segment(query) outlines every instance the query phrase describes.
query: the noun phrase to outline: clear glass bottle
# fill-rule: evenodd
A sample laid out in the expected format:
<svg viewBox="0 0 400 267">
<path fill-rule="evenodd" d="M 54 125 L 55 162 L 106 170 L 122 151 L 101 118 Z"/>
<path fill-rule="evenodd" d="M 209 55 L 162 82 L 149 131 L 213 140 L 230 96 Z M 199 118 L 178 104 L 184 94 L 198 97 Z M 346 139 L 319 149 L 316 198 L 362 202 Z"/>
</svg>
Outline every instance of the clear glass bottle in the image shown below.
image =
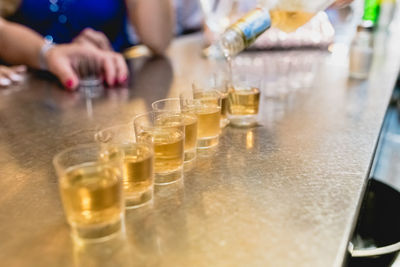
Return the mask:
<svg viewBox="0 0 400 267">
<path fill-rule="evenodd" d="M 358 79 L 364 79 L 368 77 L 369 71 L 372 63 L 373 53 L 373 36 L 372 32 L 373 28 L 373 23 L 370 21 L 363 21 L 362 24 L 357 27 L 357 32 L 352 42 L 350 47 L 349 60 L 349 73 L 350 77 Z"/>
<path fill-rule="evenodd" d="M 255 41 L 257 37 L 267 30 L 271 26 L 271 22 L 269 12 L 260 7 L 255 9 L 248 13 L 227 29 L 223 34 L 217 43 L 218 48 L 222 52 L 225 57 L 229 57 L 235 55 L 249 46 Z"/>
<path fill-rule="evenodd" d="M 273 6 L 267 5 L 267 0 L 261 0 L 261 5 L 245 15 L 232 25 L 223 33 L 218 41 L 203 52 L 208 56 L 212 56 L 216 57 L 223 56 L 229 58 L 237 54 L 249 46 L 264 32 L 272 25 L 284 31 L 289 32 L 294 31 L 307 22 L 319 11 L 324 9 L 331 4 L 334 0 L 277 0 Z"/>
</svg>

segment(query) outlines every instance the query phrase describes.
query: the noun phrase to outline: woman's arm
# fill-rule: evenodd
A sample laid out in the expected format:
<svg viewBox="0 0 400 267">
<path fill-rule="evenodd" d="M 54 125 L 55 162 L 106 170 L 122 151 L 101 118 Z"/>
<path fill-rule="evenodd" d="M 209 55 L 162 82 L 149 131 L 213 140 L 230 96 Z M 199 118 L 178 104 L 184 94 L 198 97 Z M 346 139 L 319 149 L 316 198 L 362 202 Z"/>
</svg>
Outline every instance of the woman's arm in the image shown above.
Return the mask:
<svg viewBox="0 0 400 267">
<path fill-rule="evenodd" d="M 122 83 L 127 79 L 128 72 L 126 64 L 121 54 L 116 53 L 112 51 L 104 51 L 97 48 L 77 43 L 55 45 L 46 51 L 41 51 L 45 44 L 44 39 L 38 34 L 26 27 L 15 23 L 8 22 L 0 18 L 0 58 L 11 64 L 22 64 L 27 65 L 33 68 L 40 68 L 42 64 L 46 65 L 49 71 L 56 75 L 65 87 L 72 90 L 77 88 L 79 81 L 78 76 L 74 68 L 83 57 L 94 59 L 100 64 L 106 83 L 111 86 Z"/>
<path fill-rule="evenodd" d="M 34 68 L 39 68 L 39 56 L 41 48 L 44 44 L 44 39 L 34 32 L 27 28 L 23 26 L 19 25 L 15 23 L 8 22 L 0 18 L 0 58 L 11 64 L 24 64 Z"/>
<path fill-rule="evenodd" d="M 130 20 L 136 31 L 142 43 L 148 46 L 155 54 L 161 54 L 165 51 L 172 39 L 175 23 L 173 6 L 170 0 L 146 0 L 142 1 L 132 0 L 126 0 L 126 3 Z"/>
</svg>

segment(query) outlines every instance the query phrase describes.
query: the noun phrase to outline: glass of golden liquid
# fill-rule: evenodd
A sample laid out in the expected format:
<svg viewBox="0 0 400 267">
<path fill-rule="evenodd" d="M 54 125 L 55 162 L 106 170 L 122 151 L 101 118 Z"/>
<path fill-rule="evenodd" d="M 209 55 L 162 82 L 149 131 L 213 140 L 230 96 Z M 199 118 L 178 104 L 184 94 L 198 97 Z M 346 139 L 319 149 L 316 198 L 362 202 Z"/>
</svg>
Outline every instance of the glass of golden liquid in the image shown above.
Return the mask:
<svg viewBox="0 0 400 267">
<path fill-rule="evenodd" d="M 153 162 L 154 160 L 153 145 L 148 142 L 135 142 L 134 130 L 132 124 L 123 124 L 104 129 L 95 134 L 95 140 L 101 144 L 118 146 L 124 153 L 123 162 L 123 187 L 125 202 L 125 206 L 127 209 L 139 207 L 150 203 L 153 198 L 154 172 Z"/>
<path fill-rule="evenodd" d="M 229 124 L 229 120 L 227 115 L 228 107 L 228 102 L 229 82 L 227 74 L 222 72 L 217 72 L 210 76 L 204 79 L 200 79 L 193 82 L 193 93 L 198 92 L 216 91 L 220 94 L 221 102 L 220 128 L 224 128 Z"/>
<path fill-rule="evenodd" d="M 193 85 L 192 100 L 188 96 L 187 99 L 183 93 L 181 96 L 183 106 L 194 106 L 195 110 L 198 120 L 198 125 L 197 148 L 202 149 L 210 148 L 218 145 L 219 141 L 219 136 L 221 132 L 221 95 L 218 91 L 214 90 L 203 90 Z"/>
<path fill-rule="evenodd" d="M 260 79 L 254 76 L 248 75 L 235 75 L 232 79 L 232 84 L 229 89 L 228 98 L 228 117 L 232 125 L 241 127 L 245 127 L 252 126 L 257 124 L 257 116 L 259 111 L 260 93 L 260 87 L 261 83 Z"/>
<path fill-rule="evenodd" d="M 215 87 L 215 90 L 220 94 L 221 98 L 221 110 L 220 127 L 223 128 L 229 125 L 230 121 L 227 114 L 228 114 L 228 95 L 229 91 L 228 82 L 227 80 L 220 80 L 221 83 Z"/>
<path fill-rule="evenodd" d="M 169 111 L 178 113 L 182 114 L 185 128 L 185 134 L 184 157 L 184 163 L 190 162 L 196 158 L 196 147 L 198 126 L 197 125 L 197 116 L 195 112 L 195 108 L 189 105 L 183 106 L 179 98 L 167 98 L 169 99 L 164 99 L 156 101 L 152 103 L 152 107 L 154 111 Z"/>
<path fill-rule="evenodd" d="M 85 145 L 81 145 L 67 149 L 54 156 L 53 163 L 57 173 L 62 201 L 67 220 L 72 230 L 72 235 L 75 241 L 79 243 L 84 242 L 97 242 L 107 240 L 124 231 L 124 206 L 122 186 L 122 164 L 123 152 L 117 147 L 110 146 L 106 148 L 97 144 L 89 144 Z"/>
<path fill-rule="evenodd" d="M 182 114 L 174 112 L 160 111 L 152 111 L 136 116 L 134 119 L 134 126 L 137 142 L 149 142 L 153 143 L 154 157 L 155 185 L 161 185 L 173 183 L 177 181 L 183 177 L 184 150 L 185 140 L 185 135 L 184 118 Z"/>
</svg>

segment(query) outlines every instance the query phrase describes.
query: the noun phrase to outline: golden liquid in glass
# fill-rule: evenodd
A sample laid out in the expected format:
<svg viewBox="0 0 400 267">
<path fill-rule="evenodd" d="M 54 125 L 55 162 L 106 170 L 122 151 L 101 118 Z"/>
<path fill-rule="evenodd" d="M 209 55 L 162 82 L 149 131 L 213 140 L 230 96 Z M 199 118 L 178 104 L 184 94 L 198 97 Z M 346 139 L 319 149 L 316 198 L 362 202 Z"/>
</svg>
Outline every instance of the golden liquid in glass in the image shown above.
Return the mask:
<svg viewBox="0 0 400 267">
<path fill-rule="evenodd" d="M 87 225 L 113 222 L 119 220 L 122 209 L 122 195 L 120 175 L 120 171 L 111 167 L 106 167 L 93 164 L 83 164 L 74 167 L 67 171 L 65 175 L 60 180 L 60 187 L 63 203 L 68 221 L 73 225 Z"/>
<path fill-rule="evenodd" d="M 271 10 L 270 13 L 272 25 L 273 26 L 280 29 L 281 30 L 289 33 L 294 31 L 301 26 L 308 22 L 308 21 L 316 14 L 302 11 L 295 11 L 275 10 Z"/>
<path fill-rule="evenodd" d="M 183 130 L 184 123 L 184 119 L 182 115 L 179 113 L 170 113 L 172 114 L 166 113 L 168 114 L 162 114 L 157 117 L 156 120 L 155 124 L 158 126 L 165 127 L 175 127 L 178 129 Z"/>
<path fill-rule="evenodd" d="M 197 134 L 197 116 L 192 113 L 189 112 L 173 115 L 170 114 L 162 115 L 157 119 L 157 125 L 165 127 L 176 127 L 179 131 L 184 129 L 185 133 L 185 141 L 184 150 L 189 151 L 196 148 Z"/>
<path fill-rule="evenodd" d="M 220 127 L 221 109 L 219 106 L 213 105 L 205 105 L 201 107 L 200 106 L 196 112 L 198 120 L 198 139 L 203 139 L 208 138 L 215 137 L 219 135 L 221 130 Z"/>
<path fill-rule="evenodd" d="M 238 89 L 229 91 L 229 113 L 233 115 L 254 115 L 258 114 L 259 108 L 260 92 L 258 88 L 244 89 Z"/>
<path fill-rule="evenodd" d="M 173 127 L 171 128 L 157 128 L 150 132 L 145 131 L 139 134 L 138 137 L 139 140 L 152 140 L 154 147 L 154 167 L 155 173 L 166 173 L 174 171 L 178 169 L 182 166 L 184 157 L 184 136 L 183 132 Z"/>
<path fill-rule="evenodd" d="M 198 127 L 197 118 L 195 114 L 184 114 L 185 134 L 185 143 L 184 147 L 185 151 L 189 151 L 194 149 L 196 148 L 197 136 Z"/>
<path fill-rule="evenodd" d="M 127 196 L 138 193 L 143 192 L 147 190 L 152 186 L 153 182 L 153 157 L 151 149 L 147 146 L 143 144 L 130 144 L 123 146 L 124 153 L 125 155 L 123 161 L 123 187 L 124 191 Z"/>
</svg>

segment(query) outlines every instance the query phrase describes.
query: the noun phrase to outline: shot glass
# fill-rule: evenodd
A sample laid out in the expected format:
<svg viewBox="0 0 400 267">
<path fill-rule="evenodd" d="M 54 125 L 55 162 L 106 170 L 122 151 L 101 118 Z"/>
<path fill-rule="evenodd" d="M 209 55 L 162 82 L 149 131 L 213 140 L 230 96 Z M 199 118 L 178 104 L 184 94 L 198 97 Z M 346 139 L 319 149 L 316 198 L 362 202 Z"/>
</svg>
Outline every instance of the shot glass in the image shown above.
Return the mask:
<svg viewBox="0 0 400 267">
<path fill-rule="evenodd" d="M 136 116 L 134 119 L 134 127 L 137 141 L 142 142 L 152 142 L 154 151 L 154 161 L 155 183 L 157 185 L 169 184 L 177 181 L 183 177 L 184 148 L 185 138 L 183 117 L 182 114 L 163 111 L 152 111 Z"/>
<path fill-rule="evenodd" d="M 197 118 L 194 107 L 188 106 L 183 106 L 179 98 L 167 98 L 169 99 L 164 99 L 156 101 L 152 103 L 152 107 L 154 111 L 167 111 L 174 112 L 182 114 L 185 128 L 185 134 L 184 157 L 184 162 L 186 163 L 190 162 L 196 158 L 196 153 L 197 131 Z"/>
<path fill-rule="evenodd" d="M 231 87 L 229 88 L 228 99 L 228 117 L 232 125 L 242 127 L 246 127 L 251 126 L 257 124 L 257 116 L 259 111 L 260 91 L 260 79 L 256 77 L 248 75 L 238 75 L 233 78 Z"/>
<path fill-rule="evenodd" d="M 56 155 L 53 160 L 54 166 L 58 175 L 59 188 L 65 213 L 69 224 L 71 226 L 73 238 L 79 243 L 84 242 L 95 242 L 107 240 L 124 230 L 124 225 L 123 221 L 124 213 L 124 205 L 122 187 L 122 162 L 123 152 L 116 147 L 103 147 L 97 144 L 89 144 L 73 147 L 65 150 Z"/>
<path fill-rule="evenodd" d="M 193 93 L 193 99 L 182 99 L 183 105 L 188 105 L 188 103 L 194 103 L 195 109 L 196 114 L 198 119 L 198 126 L 197 149 L 203 149 L 210 148 L 218 145 L 219 141 L 219 136 L 221 132 L 220 122 L 221 112 L 221 95 L 216 91 L 208 90 L 210 91 L 197 90 L 194 86 Z"/>
<path fill-rule="evenodd" d="M 107 145 L 111 144 L 118 147 L 124 152 L 123 161 L 123 171 L 122 175 L 124 196 L 125 200 L 125 206 L 127 209 L 139 207 L 151 202 L 153 198 L 154 176 L 153 163 L 154 159 L 153 146 L 150 142 L 134 142 L 135 139 L 133 125 L 129 124 L 123 124 L 104 129 L 95 134 L 95 140 L 100 143 Z"/>
<path fill-rule="evenodd" d="M 229 120 L 227 116 L 228 105 L 229 81 L 226 73 L 221 72 L 217 72 L 219 73 L 215 73 L 210 77 L 199 80 L 193 82 L 193 93 L 195 94 L 200 92 L 215 91 L 220 94 L 221 102 L 221 108 L 220 127 L 223 128 L 229 124 Z"/>
</svg>

